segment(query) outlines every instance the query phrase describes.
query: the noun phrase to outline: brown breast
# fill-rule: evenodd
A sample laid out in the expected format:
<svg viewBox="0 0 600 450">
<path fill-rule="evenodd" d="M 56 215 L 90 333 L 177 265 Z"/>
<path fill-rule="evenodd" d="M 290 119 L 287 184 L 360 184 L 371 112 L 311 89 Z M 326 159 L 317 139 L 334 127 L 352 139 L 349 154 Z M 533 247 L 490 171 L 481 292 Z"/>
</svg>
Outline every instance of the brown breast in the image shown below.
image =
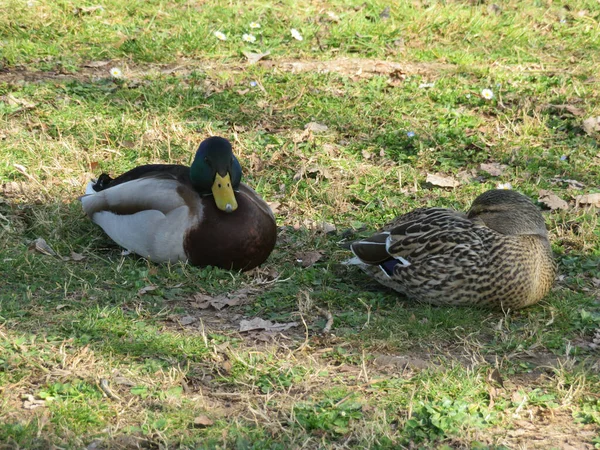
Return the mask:
<svg viewBox="0 0 600 450">
<path fill-rule="evenodd" d="M 203 209 L 202 213 L 203 217 L 199 226 L 189 230 L 184 240 L 184 249 L 190 263 L 197 266 L 215 266 L 229 270 L 249 270 L 263 263 L 271 253 L 275 245 L 277 232 L 276 223 L 266 204 L 256 197 L 252 190 L 242 186 L 236 197 L 238 204 L 237 210 L 232 213 L 225 213 L 217 208 L 211 195 L 202 199 Z"/>
</svg>

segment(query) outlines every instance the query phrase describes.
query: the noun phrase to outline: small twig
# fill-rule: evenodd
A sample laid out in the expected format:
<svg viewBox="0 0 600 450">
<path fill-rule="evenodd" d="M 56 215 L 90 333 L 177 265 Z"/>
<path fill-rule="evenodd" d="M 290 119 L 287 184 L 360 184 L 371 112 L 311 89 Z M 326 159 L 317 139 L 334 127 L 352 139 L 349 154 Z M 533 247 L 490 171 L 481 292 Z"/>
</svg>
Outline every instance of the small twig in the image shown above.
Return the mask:
<svg viewBox="0 0 600 450">
<path fill-rule="evenodd" d="M 363 323 L 362 329 L 368 328 L 369 324 L 370 324 L 371 310 L 371 305 L 366 304 L 361 298 L 358 298 L 359 301 L 364 305 L 367 310 L 367 320 L 364 325 Z"/>
<path fill-rule="evenodd" d="M 362 355 L 362 368 L 361 372 L 363 373 L 365 380 L 366 383 L 370 382 L 369 381 L 366 364 L 365 357 L 365 351 L 363 348 Z"/>
<path fill-rule="evenodd" d="M 326 319 L 327 321 L 325 326 L 322 331 L 323 335 L 331 332 L 331 330 L 333 323 L 334 318 L 331 312 L 322 308 L 318 308 L 319 313 L 323 315 Z"/>
<path fill-rule="evenodd" d="M 120 401 L 121 399 L 117 395 L 113 393 L 109 386 L 108 380 L 104 378 L 101 378 L 100 381 L 99 386 L 100 388 L 107 397 L 113 400 Z"/>
<path fill-rule="evenodd" d="M 301 319 L 305 329 L 305 339 L 303 343 L 296 349 L 292 352 L 293 354 L 301 351 L 308 347 L 309 347 L 309 332 L 307 324 L 302 313 L 299 313 Z"/>
<path fill-rule="evenodd" d="M 235 392 L 211 392 L 209 395 L 213 397 L 226 398 L 244 398 L 243 394 Z"/>
</svg>

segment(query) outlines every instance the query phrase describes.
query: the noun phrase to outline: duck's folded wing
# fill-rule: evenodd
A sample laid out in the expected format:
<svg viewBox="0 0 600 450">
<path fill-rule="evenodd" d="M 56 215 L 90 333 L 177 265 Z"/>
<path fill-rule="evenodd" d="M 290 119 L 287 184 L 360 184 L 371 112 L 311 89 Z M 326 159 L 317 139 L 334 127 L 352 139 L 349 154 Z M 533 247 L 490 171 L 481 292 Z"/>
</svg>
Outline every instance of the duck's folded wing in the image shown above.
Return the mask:
<svg viewBox="0 0 600 450">
<path fill-rule="evenodd" d="M 93 214 L 93 221 L 101 227 L 111 239 L 121 246 L 143 257 L 148 258 L 156 262 L 172 262 L 183 261 L 187 259 L 183 246 L 185 233 L 191 225 L 191 219 L 187 206 L 182 206 L 165 214 L 157 210 L 148 210 L 126 215 L 122 215 L 107 211 L 101 211 Z"/>
<path fill-rule="evenodd" d="M 180 184 L 177 180 L 169 179 L 141 178 L 117 185 L 101 191 L 85 195 L 80 199 L 84 210 L 91 218 L 97 212 L 106 211 L 121 215 L 128 215 L 147 210 L 156 210 L 165 214 L 187 203 L 192 202 L 194 194 L 192 190 Z"/>
<path fill-rule="evenodd" d="M 391 276 L 413 276 L 421 274 L 426 277 L 435 278 L 439 275 L 443 277 L 447 274 L 458 274 L 465 271 L 469 272 L 473 269 L 482 269 L 488 262 L 488 255 L 486 243 L 479 230 L 473 229 L 433 231 L 417 236 L 399 236 L 390 235 L 387 250 L 390 256 L 398 260 L 406 259 L 410 262 L 410 266 L 399 264 L 388 268 Z"/>
<path fill-rule="evenodd" d="M 377 233 L 368 238 L 358 241 L 353 242 L 350 247 L 355 256 L 361 261 L 367 264 L 380 264 L 389 259 L 391 255 L 387 252 L 386 243 L 390 232 L 383 232 Z"/>
</svg>

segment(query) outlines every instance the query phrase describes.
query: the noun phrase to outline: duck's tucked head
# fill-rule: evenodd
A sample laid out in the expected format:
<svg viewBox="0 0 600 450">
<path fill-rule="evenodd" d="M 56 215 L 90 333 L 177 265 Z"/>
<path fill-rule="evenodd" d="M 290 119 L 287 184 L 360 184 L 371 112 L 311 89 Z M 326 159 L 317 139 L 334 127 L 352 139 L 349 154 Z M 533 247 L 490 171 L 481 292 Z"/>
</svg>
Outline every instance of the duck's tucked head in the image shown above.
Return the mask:
<svg viewBox="0 0 600 450">
<path fill-rule="evenodd" d="M 489 228 L 506 235 L 538 235 L 547 238 L 547 231 L 544 219 L 538 207 L 527 196 L 511 190 L 496 189 L 485 192 L 475 199 L 468 213 L 468 218 L 474 221 L 481 221 Z"/>
<path fill-rule="evenodd" d="M 234 191 L 239 189 L 242 174 L 241 167 L 237 159 L 233 154 L 230 142 L 224 138 L 214 136 L 205 140 L 200 144 L 190 169 L 190 178 L 193 185 L 200 195 L 213 195 L 217 207 L 221 210 L 229 213 L 235 211 L 238 207 Z"/>
</svg>

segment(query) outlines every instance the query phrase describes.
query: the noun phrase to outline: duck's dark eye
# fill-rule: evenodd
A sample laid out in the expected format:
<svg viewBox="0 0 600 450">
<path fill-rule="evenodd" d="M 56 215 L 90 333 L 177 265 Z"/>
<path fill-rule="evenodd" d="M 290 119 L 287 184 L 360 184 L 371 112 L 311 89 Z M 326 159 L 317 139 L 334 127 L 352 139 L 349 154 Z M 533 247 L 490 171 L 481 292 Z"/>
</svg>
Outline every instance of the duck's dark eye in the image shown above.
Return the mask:
<svg viewBox="0 0 600 450">
<path fill-rule="evenodd" d="M 222 187 L 221 183 L 219 183 L 218 186 L 220 189 Z"/>
<path fill-rule="evenodd" d="M 227 187 L 230 187 L 230 183 L 227 183 Z"/>
</svg>

